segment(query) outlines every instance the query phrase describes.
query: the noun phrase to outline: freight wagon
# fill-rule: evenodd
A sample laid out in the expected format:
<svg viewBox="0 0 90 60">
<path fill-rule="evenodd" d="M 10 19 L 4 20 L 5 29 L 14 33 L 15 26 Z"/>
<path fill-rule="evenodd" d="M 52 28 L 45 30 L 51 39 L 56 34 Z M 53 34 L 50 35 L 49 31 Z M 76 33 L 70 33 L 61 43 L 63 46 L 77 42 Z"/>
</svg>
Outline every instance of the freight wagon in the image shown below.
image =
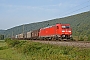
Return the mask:
<svg viewBox="0 0 90 60">
<path fill-rule="evenodd" d="M 27 40 L 30 40 L 31 38 L 31 31 L 27 32 Z"/>
<path fill-rule="evenodd" d="M 18 34 L 17 37 L 19 39 L 23 39 L 24 38 L 24 34 L 22 33 L 20 34 Z"/>
<path fill-rule="evenodd" d="M 36 30 L 33 30 L 31 33 L 31 38 L 37 40 L 35 39 L 39 39 L 39 33 L 40 29 Z"/>
<path fill-rule="evenodd" d="M 17 39 L 23 40 L 21 39 L 27 39 L 27 34 L 26 33 L 22 33 L 17 35 L 14 37 Z"/>
</svg>

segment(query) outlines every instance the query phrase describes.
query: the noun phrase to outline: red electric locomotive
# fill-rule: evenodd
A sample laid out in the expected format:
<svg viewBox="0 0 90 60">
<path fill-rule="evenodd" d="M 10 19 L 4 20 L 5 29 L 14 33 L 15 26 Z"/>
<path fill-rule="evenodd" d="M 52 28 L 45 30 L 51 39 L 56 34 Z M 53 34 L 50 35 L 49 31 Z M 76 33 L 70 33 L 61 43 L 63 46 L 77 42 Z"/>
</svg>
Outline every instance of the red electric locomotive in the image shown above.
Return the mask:
<svg viewBox="0 0 90 60">
<path fill-rule="evenodd" d="M 42 38 L 46 38 L 53 39 L 51 38 L 60 39 L 70 39 L 72 36 L 72 29 L 70 28 L 70 24 L 59 24 L 61 23 L 51 26 L 43 28 L 40 29 L 39 33 L 39 37 Z"/>
</svg>

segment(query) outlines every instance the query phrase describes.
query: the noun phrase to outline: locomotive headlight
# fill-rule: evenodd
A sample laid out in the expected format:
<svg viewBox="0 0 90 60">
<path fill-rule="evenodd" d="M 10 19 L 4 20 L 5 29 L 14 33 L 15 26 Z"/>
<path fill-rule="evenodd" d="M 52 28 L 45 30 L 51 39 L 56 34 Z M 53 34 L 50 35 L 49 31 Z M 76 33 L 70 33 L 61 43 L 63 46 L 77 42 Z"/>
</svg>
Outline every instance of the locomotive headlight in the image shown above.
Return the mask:
<svg viewBox="0 0 90 60">
<path fill-rule="evenodd" d="M 66 31 L 61 31 L 64 32 Z"/>
<path fill-rule="evenodd" d="M 62 35 L 62 37 L 65 37 L 65 35 Z"/>
<path fill-rule="evenodd" d="M 72 37 L 72 35 L 69 36 Z"/>
</svg>

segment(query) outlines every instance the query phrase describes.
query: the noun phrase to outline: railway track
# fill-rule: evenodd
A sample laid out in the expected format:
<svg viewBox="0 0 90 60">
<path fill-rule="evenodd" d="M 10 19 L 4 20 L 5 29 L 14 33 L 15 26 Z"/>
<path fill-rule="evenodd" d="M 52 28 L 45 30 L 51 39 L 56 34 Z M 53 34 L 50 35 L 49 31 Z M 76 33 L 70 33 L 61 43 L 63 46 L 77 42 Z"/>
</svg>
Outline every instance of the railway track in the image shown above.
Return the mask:
<svg viewBox="0 0 90 60">
<path fill-rule="evenodd" d="M 34 42 L 38 42 L 47 44 L 51 44 L 61 46 L 68 46 L 81 47 L 86 48 L 90 48 L 90 41 L 43 41 L 35 40 L 31 40 Z"/>
</svg>

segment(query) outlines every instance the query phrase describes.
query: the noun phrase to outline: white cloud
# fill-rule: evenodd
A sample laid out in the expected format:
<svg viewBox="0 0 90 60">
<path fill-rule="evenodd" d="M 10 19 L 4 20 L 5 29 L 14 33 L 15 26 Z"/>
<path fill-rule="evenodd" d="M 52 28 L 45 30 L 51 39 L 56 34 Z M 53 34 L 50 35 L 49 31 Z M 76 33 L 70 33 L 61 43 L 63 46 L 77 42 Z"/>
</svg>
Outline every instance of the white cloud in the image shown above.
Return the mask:
<svg viewBox="0 0 90 60">
<path fill-rule="evenodd" d="M 8 12 L 13 12 L 17 10 L 25 10 L 23 9 L 28 10 L 32 10 L 41 11 L 45 11 L 54 12 L 58 10 L 54 8 L 48 8 L 44 6 L 28 6 L 16 5 L 6 4 L 8 5 L 4 4 L 0 4 L 0 6 L 5 7 L 3 8 L 8 8 Z M 51 6 L 55 6 L 56 5 L 51 5 Z M 11 10 L 13 11 L 10 11 Z M 49 6 L 49 7 L 50 7 L 50 6 Z"/>
<path fill-rule="evenodd" d="M 54 7 L 57 7 L 62 6 L 62 3 L 58 3 L 60 4 L 48 5 L 48 7 L 52 7 L 50 6 Z"/>
<path fill-rule="evenodd" d="M 64 8 L 69 7 L 73 7 L 77 5 L 78 4 L 74 4 L 64 3 L 60 3 L 54 6 L 61 7 L 66 7 Z"/>
</svg>

